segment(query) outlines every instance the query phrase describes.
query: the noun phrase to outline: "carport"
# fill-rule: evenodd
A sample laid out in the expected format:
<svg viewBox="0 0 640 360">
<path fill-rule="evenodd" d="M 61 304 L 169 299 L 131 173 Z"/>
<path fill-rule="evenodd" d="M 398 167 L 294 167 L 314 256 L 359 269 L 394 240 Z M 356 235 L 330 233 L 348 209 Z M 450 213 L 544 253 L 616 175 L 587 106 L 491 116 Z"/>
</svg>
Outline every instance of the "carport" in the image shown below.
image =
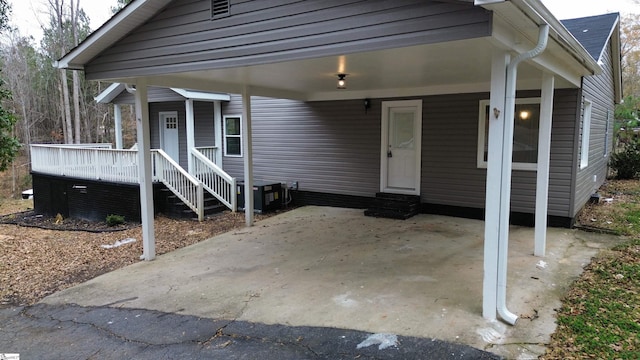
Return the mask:
<svg viewBox="0 0 640 360">
<path fill-rule="evenodd" d="M 555 310 L 560 304 L 560 298 L 590 258 L 613 237 L 565 229 L 549 229 L 549 250 L 544 261 L 530 255 L 531 228 L 512 227 L 509 281 L 512 287 L 507 300 L 522 318 L 515 328 L 476 316 L 481 311 L 483 254 L 482 221 L 422 214 L 404 222 L 364 217 L 359 210 L 310 206 L 296 209 L 259 222 L 253 227 L 230 232 L 180 250 L 106 274 L 80 285 L 49 296 L 44 302 L 50 304 L 77 304 L 81 306 L 106 306 L 154 310 L 211 319 L 297 326 L 332 327 L 444 340 L 466 344 L 511 358 L 535 358 L 544 352 L 544 347 L 555 328 Z M 137 319 L 112 319 L 117 328 Z M 341 339 L 327 339 L 338 344 Z"/>
<path fill-rule="evenodd" d="M 516 90 L 541 90 L 541 123 L 538 149 L 535 241 L 528 244 L 540 256 L 545 255 L 550 136 L 553 92 L 555 88 L 575 88 L 580 86 L 581 76 L 599 71 L 599 67 L 584 49 L 538 0 L 476 0 L 472 6 L 469 1 L 433 1 L 433 9 L 448 7 L 465 14 L 459 23 L 452 23 L 449 10 L 433 13 L 433 22 L 410 22 L 417 27 L 413 30 L 386 29 L 397 33 L 364 34 L 363 30 L 326 32 L 296 36 L 284 40 L 272 32 L 262 37 L 260 31 L 239 39 L 192 39 L 176 35 L 173 55 L 162 54 L 162 39 L 149 40 L 150 48 L 138 50 L 148 58 L 133 59 L 136 50 L 126 44 L 147 35 L 134 32 L 151 19 L 163 19 L 175 14 L 164 12 L 178 2 L 166 0 L 135 0 L 57 63 L 59 68 L 85 70 L 88 79 L 110 80 L 135 86 L 137 115 L 141 194 L 145 260 L 153 260 L 155 255 L 150 167 L 147 86 L 161 86 L 243 94 L 242 125 L 247 225 L 253 225 L 253 171 L 251 138 L 251 96 L 263 96 L 311 101 L 398 97 L 410 97 L 416 95 L 489 91 L 491 115 L 488 140 L 485 237 L 479 241 L 484 250 L 482 269 L 473 269 L 474 274 L 482 274 L 483 289 L 473 298 L 483 302 L 482 313 L 486 319 L 495 319 L 497 312 L 507 323 L 514 324 L 518 317 L 506 308 L 507 263 L 513 123 L 505 120 L 513 117 Z M 346 74 L 347 89 L 336 89 L 337 74 Z M 213 47 L 208 53 L 199 49 L 205 45 Z M 380 1 L 376 6 L 399 6 Z M 442 255 L 451 249 L 436 249 Z M 426 229 L 422 236 L 427 237 L 433 235 Z M 406 222 L 394 226 L 407 227 Z"/>
</svg>

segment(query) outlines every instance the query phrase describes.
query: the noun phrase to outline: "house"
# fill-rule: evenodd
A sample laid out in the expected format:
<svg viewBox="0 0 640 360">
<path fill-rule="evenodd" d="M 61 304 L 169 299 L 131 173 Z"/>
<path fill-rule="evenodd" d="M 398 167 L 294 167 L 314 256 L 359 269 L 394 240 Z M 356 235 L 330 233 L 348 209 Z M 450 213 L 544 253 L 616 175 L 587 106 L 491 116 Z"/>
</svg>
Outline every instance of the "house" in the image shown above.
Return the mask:
<svg viewBox="0 0 640 360">
<path fill-rule="evenodd" d="M 253 183 L 256 179 L 297 184 L 296 200 L 310 204 L 368 207 L 387 193 L 418 199 L 424 212 L 485 218 L 485 261 L 483 315 L 513 323 L 518 319 L 505 308 L 507 248 L 510 221 L 536 223 L 535 254 L 544 255 L 546 223 L 568 226 L 592 193 L 605 179 L 612 138 L 614 104 L 620 99 L 619 25 L 617 14 L 559 22 L 539 0 L 493 0 L 305 1 L 135 0 L 57 63 L 60 68 L 83 70 L 88 79 L 114 81 L 122 90 L 111 95 L 136 104 L 139 151 L 132 155 L 124 150 L 93 150 L 89 156 L 102 157 L 114 152 L 123 155 L 129 168 L 119 158 L 97 170 L 102 181 L 126 173 L 133 184 L 139 179 L 145 260 L 154 258 L 153 215 L 153 179 L 176 191 L 186 188 L 184 198 L 197 204 L 205 187 L 220 199 L 235 198 L 235 178 L 244 180 L 247 225 L 253 224 Z M 196 111 L 201 93 L 230 94 L 228 99 L 215 99 L 207 112 Z M 156 103 L 152 94 L 162 92 L 178 98 Z M 213 144 L 217 147 L 209 157 L 195 148 Z M 201 116 L 213 122 L 203 134 Z M 34 166 L 34 176 L 47 172 Z M 212 188 L 224 182 L 221 192 Z M 82 157 L 74 154 L 72 164 Z"/>
</svg>

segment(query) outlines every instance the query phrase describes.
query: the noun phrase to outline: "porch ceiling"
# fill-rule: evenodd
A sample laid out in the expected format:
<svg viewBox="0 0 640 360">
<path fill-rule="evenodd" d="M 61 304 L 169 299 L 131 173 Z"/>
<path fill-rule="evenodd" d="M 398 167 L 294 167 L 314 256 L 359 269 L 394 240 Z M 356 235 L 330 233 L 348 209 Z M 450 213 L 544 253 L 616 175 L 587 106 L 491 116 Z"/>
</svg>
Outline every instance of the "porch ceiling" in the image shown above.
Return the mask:
<svg viewBox="0 0 640 360">
<path fill-rule="evenodd" d="M 491 62 L 491 50 L 496 44 L 489 38 L 474 39 L 369 52 L 243 67 L 191 72 L 185 72 L 147 78 L 148 85 L 175 87 L 219 92 L 240 93 L 244 86 L 249 86 L 252 95 L 299 99 L 312 101 L 379 97 L 391 97 L 489 91 Z M 518 76 L 518 89 L 539 89 L 543 73 L 534 65 L 525 63 L 520 66 Z M 338 73 L 347 73 L 347 89 L 339 91 L 336 87 Z M 556 80 L 556 88 L 574 87 L 569 81 L 560 78 Z M 132 83 L 136 80 L 123 78 L 116 81 Z"/>
</svg>

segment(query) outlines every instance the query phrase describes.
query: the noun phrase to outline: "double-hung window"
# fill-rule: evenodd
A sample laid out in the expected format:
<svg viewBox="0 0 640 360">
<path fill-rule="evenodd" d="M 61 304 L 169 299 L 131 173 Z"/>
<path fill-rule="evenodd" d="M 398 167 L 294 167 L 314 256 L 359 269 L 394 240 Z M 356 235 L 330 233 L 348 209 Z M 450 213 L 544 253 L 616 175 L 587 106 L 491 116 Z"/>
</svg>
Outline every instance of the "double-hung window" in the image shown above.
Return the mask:
<svg viewBox="0 0 640 360">
<path fill-rule="evenodd" d="M 224 152 L 225 156 L 236 157 L 242 157 L 242 136 L 241 117 L 237 115 L 231 116 L 226 116 L 226 114 L 223 118 L 224 130 Z"/>
<path fill-rule="evenodd" d="M 514 170 L 528 170 L 535 171 L 537 167 L 538 144 L 540 117 L 540 98 L 521 98 L 516 100 L 514 116 L 514 127 L 513 156 L 512 161 Z M 490 109 L 489 100 L 481 100 L 479 110 L 478 142 L 477 159 L 477 167 L 482 168 L 487 168 L 488 146 L 488 137 L 490 117 Z"/>
<path fill-rule="evenodd" d="M 580 163 L 580 169 L 583 169 L 587 167 L 589 162 L 589 152 L 590 138 L 591 122 L 592 102 L 585 99 L 583 104 L 582 115 L 582 129 L 581 140 Z"/>
</svg>

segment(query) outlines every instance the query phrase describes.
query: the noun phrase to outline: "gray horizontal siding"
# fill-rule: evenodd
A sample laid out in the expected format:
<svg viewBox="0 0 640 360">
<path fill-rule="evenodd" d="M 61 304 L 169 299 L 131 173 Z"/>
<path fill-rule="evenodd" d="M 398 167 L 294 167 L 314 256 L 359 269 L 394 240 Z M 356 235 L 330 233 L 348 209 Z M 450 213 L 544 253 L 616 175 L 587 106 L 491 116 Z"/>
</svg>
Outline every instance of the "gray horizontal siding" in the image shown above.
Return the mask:
<svg viewBox="0 0 640 360">
<path fill-rule="evenodd" d="M 196 147 L 205 146 L 215 146 L 214 121 L 214 104 L 211 102 L 200 102 L 196 101 L 194 104 L 194 116 L 196 120 L 194 124 L 194 142 Z M 184 135 L 186 138 L 186 130 Z"/>
<path fill-rule="evenodd" d="M 281 182 L 298 181 L 301 190 L 350 195 L 372 196 L 379 190 L 380 144 L 380 123 L 379 117 L 380 101 L 374 101 L 372 109 L 366 114 L 361 100 L 350 101 L 305 103 L 297 101 L 253 97 L 252 102 L 252 111 L 254 170 L 254 177 L 258 180 Z M 224 157 L 223 162 L 224 169 L 232 175 L 239 178 L 243 178 L 243 158 L 231 157 Z M 224 115 L 234 115 L 241 114 L 241 100 L 237 97 L 233 97 L 231 102 L 222 106 Z"/>
<path fill-rule="evenodd" d="M 375 0 L 312 0 L 305 1 L 283 0 L 232 1 L 231 16 L 214 20 L 210 20 L 210 0 L 176 0 L 153 18 L 87 64 L 85 71 L 88 79 L 159 74 L 169 72 L 192 71 L 244 66 L 393 48 L 487 36 L 491 35 L 491 13 L 483 9 L 469 4 L 419 0 L 399 0 L 395 1 Z"/>
<path fill-rule="evenodd" d="M 607 154 L 611 153 L 613 134 L 613 115 L 609 123 L 608 140 L 605 139 L 608 112 L 613 112 L 615 105 L 614 77 L 612 64 L 611 45 L 610 40 L 601 59 L 603 63 L 603 74 L 585 77 L 583 83 L 583 98 L 592 102 L 591 126 L 589 144 L 589 157 L 588 166 L 584 169 L 578 169 L 575 184 L 575 198 L 572 210 L 573 215 L 577 214 L 588 200 L 591 194 L 596 191 L 606 178 L 607 174 L 609 156 L 605 157 L 605 144 L 607 148 Z M 579 166 L 580 152 L 576 153 L 576 166 Z M 583 129 L 581 120 L 579 129 L 581 136 Z M 577 149 L 581 148 L 581 137 Z M 596 175 L 596 181 L 593 180 Z"/>
<path fill-rule="evenodd" d="M 254 175 L 257 180 L 276 181 L 299 181 L 300 190 L 373 197 L 380 187 L 380 112 L 382 99 L 373 99 L 371 108 L 366 114 L 361 101 L 303 102 L 262 98 L 252 98 L 254 161 Z M 421 198 L 424 203 L 479 208 L 484 208 L 485 198 L 486 170 L 477 168 L 476 160 L 478 112 L 479 101 L 488 98 L 488 93 L 430 96 L 423 98 L 423 132 Z M 557 90 L 554 101 L 549 210 L 550 215 L 568 217 L 570 208 L 571 197 L 573 145 L 578 90 Z M 513 171 L 512 211 L 533 213 L 535 205 L 535 189 L 536 173 L 531 171 Z M 243 158 L 225 157 L 223 163 L 224 169 L 236 177 L 243 177 Z M 241 101 L 235 96 L 230 103 L 223 105 L 223 114 L 230 115 L 241 114 Z M 518 97 L 538 97 L 538 92 L 519 93 Z"/>
<path fill-rule="evenodd" d="M 489 99 L 489 93 L 481 94 L 450 95 L 426 97 L 424 105 L 422 184 L 422 201 L 436 204 L 467 207 L 485 208 L 486 170 L 477 168 L 476 157 L 478 135 L 477 131 L 479 100 Z M 571 167 L 573 152 L 573 129 L 575 125 L 577 90 L 557 90 L 554 99 L 554 112 L 552 132 L 552 150 L 550 168 L 549 215 L 568 216 L 570 207 Z M 514 171 L 512 175 L 512 211 L 533 213 L 535 206 L 536 171 Z M 518 97 L 538 97 L 539 93 L 534 92 L 518 93 Z"/>
</svg>

